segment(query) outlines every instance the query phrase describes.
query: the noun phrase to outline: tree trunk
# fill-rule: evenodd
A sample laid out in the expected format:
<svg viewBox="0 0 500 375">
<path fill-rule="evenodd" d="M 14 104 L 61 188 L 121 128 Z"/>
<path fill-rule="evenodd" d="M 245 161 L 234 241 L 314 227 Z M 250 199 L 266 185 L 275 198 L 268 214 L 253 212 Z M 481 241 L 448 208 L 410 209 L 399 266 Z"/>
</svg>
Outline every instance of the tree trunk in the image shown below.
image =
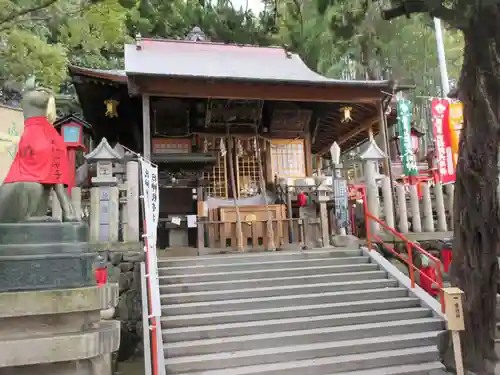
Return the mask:
<svg viewBox="0 0 500 375">
<path fill-rule="evenodd" d="M 499 269 L 497 258 L 500 241 L 499 197 L 497 191 L 499 180 L 498 160 L 500 131 L 500 5 L 486 7 L 475 14 L 464 34 L 465 38 L 464 61 L 459 87 L 459 98 L 464 102 L 464 129 L 461 134 L 457 178 L 455 186 L 454 237 L 454 256 L 451 268 L 451 282 L 465 292 L 464 305 L 465 330 L 462 334 L 462 344 L 466 369 L 477 374 L 492 374 L 495 357 L 494 343 L 496 319 L 495 315 L 497 284 Z M 444 360 L 448 368 L 454 368 L 451 344 L 448 339 Z"/>
</svg>

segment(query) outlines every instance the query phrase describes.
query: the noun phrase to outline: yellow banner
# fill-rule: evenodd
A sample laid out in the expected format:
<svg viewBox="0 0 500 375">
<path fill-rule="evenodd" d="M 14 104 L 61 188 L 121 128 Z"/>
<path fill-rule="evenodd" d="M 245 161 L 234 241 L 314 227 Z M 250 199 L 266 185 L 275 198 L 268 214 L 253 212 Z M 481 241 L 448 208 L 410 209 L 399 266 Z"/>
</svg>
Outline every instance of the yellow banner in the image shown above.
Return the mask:
<svg viewBox="0 0 500 375">
<path fill-rule="evenodd" d="M 458 155 L 459 141 L 460 133 L 463 127 L 463 104 L 460 102 L 454 102 L 450 103 L 449 112 L 449 124 L 451 139 L 451 146 L 454 164 L 455 168 L 458 160 Z"/>
</svg>

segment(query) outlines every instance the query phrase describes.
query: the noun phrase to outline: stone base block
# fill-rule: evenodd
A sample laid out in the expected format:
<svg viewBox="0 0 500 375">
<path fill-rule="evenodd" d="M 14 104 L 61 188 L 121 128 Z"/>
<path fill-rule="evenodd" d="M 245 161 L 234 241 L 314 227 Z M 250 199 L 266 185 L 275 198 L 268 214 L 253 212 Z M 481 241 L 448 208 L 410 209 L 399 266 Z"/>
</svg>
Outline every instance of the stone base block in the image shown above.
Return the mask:
<svg viewBox="0 0 500 375">
<path fill-rule="evenodd" d="M 118 284 L 107 284 L 101 287 L 96 286 L 83 288 L 39 291 L 31 291 L 12 293 L 0 293 L 0 318 L 27 317 L 37 315 L 44 315 L 65 314 L 90 311 L 97 311 L 109 309 L 118 305 Z"/>
<path fill-rule="evenodd" d="M 359 246 L 359 240 L 357 237 L 350 235 L 334 235 L 331 240 L 333 246 L 337 247 L 341 247 L 356 248 Z"/>
<path fill-rule="evenodd" d="M 84 223 L 72 223 L 50 222 L 34 223 L 28 222 L 26 223 L 18 223 L 0 224 L 0 292 L 70 288 L 90 286 L 95 285 L 95 280 L 92 270 L 95 255 L 90 249 L 88 242 L 88 226 Z"/>
<path fill-rule="evenodd" d="M 95 285 L 95 278 L 92 269 L 95 257 L 95 253 L 63 253 L 56 254 L 46 254 L 10 256 L 2 256 L 0 252 L 0 292 L 8 292 L 70 288 L 77 288 Z"/>
<path fill-rule="evenodd" d="M 120 341 L 120 323 L 117 321 L 102 321 L 93 327 L 81 332 L 44 336 L 40 337 L 34 336 L 30 336 L 23 339 L 19 338 L 10 340 L 0 341 L 0 367 L 7 367 L 31 365 L 37 364 L 72 361 L 89 359 L 108 354 L 118 350 Z"/>
<path fill-rule="evenodd" d="M 12 367 L 4 368 L 0 368 L 0 375 L 112 375 L 112 363 L 110 354 L 100 356 L 85 360 L 51 363 Z"/>
<path fill-rule="evenodd" d="M 84 242 L 88 242 L 89 236 L 89 230 L 88 225 L 82 222 L 76 223 L 46 222 L 39 223 L 31 222 L 23 223 L 4 223 L 0 224 L 0 244 L 32 244 L 55 243 Z"/>
</svg>

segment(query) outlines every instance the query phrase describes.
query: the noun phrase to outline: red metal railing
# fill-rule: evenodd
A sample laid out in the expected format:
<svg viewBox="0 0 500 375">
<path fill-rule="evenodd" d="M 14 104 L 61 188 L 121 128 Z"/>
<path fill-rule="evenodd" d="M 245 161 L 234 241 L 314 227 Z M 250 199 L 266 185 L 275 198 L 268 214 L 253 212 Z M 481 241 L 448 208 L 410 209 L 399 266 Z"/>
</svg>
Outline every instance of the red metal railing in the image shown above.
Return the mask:
<svg viewBox="0 0 500 375">
<path fill-rule="evenodd" d="M 350 185 L 351 196 L 358 196 L 355 198 L 363 200 L 363 207 L 366 229 L 366 238 L 368 250 L 372 251 L 374 242 L 381 245 L 402 261 L 408 266 L 412 290 L 415 286 L 415 271 L 419 273 L 420 280 L 425 279 L 429 282 L 429 285 L 437 285 L 442 311 L 445 312 L 444 300 L 442 266 L 441 261 L 415 243 L 406 238 L 405 236 L 389 226 L 381 220 L 373 215 L 368 210 L 366 200 L 366 188 L 362 185 Z M 394 247 L 384 242 L 376 233 L 372 233 L 371 228 L 371 223 L 375 223 L 406 244 L 407 257 L 402 256 Z M 436 280 L 431 278 L 414 265 L 413 260 L 414 250 L 425 256 L 432 262 L 436 272 Z"/>
</svg>

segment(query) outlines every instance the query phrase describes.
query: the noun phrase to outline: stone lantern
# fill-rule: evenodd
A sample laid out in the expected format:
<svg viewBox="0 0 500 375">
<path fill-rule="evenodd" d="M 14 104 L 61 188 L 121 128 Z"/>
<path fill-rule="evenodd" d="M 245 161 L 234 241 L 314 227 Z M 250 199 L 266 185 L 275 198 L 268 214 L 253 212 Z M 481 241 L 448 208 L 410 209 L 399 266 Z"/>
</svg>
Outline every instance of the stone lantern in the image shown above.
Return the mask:
<svg viewBox="0 0 500 375">
<path fill-rule="evenodd" d="M 380 217 L 380 205 L 378 187 L 378 181 L 385 176 L 379 174 L 378 169 L 379 162 L 387 158 L 385 154 L 377 145 L 376 143 L 372 138 L 359 156 L 359 159 L 363 162 L 364 179 L 366 190 L 366 198 L 365 196 L 368 211 L 375 217 Z M 371 228 L 372 232 L 378 232 L 378 226 L 375 222 L 371 222 Z M 388 201 L 383 203 L 387 205 Z"/>
<path fill-rule="evenodd" d="M 122 158 L 120 154 L 110 146 L 106 138 L 103 138 L 97 147 L 91 152 L 85 156 L 85 157 L 89 164 L 96 163 L 96 177 L 92 177 L 91 181 L 94 186 L 116 186 L 118 182 L 117 178 L 113 174 L 113 163 L 118 161 Z"/>
</svg>

